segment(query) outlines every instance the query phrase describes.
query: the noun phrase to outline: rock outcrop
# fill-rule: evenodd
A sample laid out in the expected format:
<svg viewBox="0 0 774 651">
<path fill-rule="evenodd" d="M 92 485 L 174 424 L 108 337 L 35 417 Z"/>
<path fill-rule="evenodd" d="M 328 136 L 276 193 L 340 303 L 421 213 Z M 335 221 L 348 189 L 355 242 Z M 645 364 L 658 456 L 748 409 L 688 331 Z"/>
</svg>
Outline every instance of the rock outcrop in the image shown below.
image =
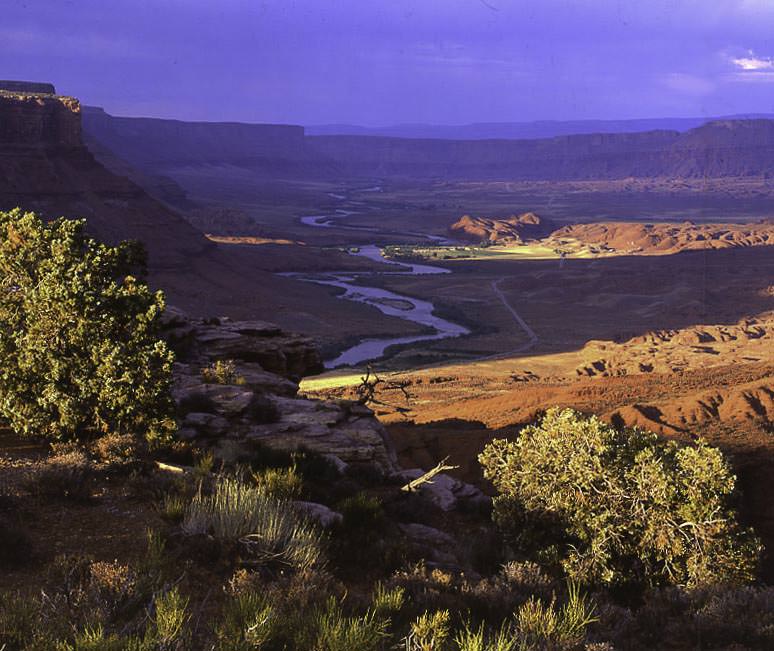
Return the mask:
<svg viewBox="0 0 774 651">
<path fill-rule="evenodd" d="M 690 221 L 679 223 L 600 222 L 567 226 L 552 232 L 547 245 L 562 247 L 569 243 L 591 247 L 602 251 L 631 254 L 671 254 L 687 250 L 716 249 L 738 247 L 774 245 L 774 225 L 765 221 L 745 224 L 697 224 Z"/>
<path fill-rule="evenodd" d="M 477 242 L 485 241 L 501 243 L 512 242 L 520 242 L 542 238 L 550 234 L 556 227 L 552 221 L 542 218 L 531 212 L 504 218 L 476 218 L 466 214 L 450 227 L 451 234 L 455 237 L 460 237 Z"/>
<path fill-rule="evenodd" d="M 385 430 L 368 407 L 349 401 L 320 401 L 299 397 L 297 382 L 302 376 L 319 372 L 323 367 L 317 350 L 311 340 L 298 335 L 287 334 L 275 325 L 255 321 L 245 322 L 192 319 L 177 310 L 171 309 L 166 312 L 165 335 L 181 361 L 175 365 L 174 393 L 181 422 L 180 437 L 212 449 L 223 458 L 236 453 L 249 455 L 251 450 L 261 447 L 289 451 L 301 448 L 327 456 L 334 466 L 342 467 L 346 464 L 372 464 L 387 474 L 396 471 L 396 457 Z M 217 379 L 203 371 L 216 361 L 227 362 L 229 366 L 228 376 Z"/>
<path fill-rule="evenodd" d="M 25 146 L 53 146 L 76 147 L 81 144 L 80 104 L 75 98 L 4 90 L 0 82 L 0 142 L 4 146 L 10 145 Z"/>
<path fill-rule="evenodd" d="M 53 95 L 57 93 L 53 84 L 45 82 L 37 82 L 13 80 L 0 80 L 0 91 L 5 91 L 13 93 L 48 95 Z"/>
<path fill-rule="evenodd" d="M 110 172 L 97 162 L 81 140 L 81 114 L 79 100 L 36 90 L 54 90 L 48 85 L 3 82 L 2 86 L 21 90 L 0 90 L 0 210 L 18 207 L 36 212 L 45 217 L 69 216 L 85 218 L 90 232 L 104 241 L 113 242 L 125 239 L 141 239 L 148 250 L 152 268 L 167 268 L 186 264 L 187 259 L 201 254 L 214 246 L 179 215 L 149 196 L 138 186 L 126 178 Z"/>
</svg>

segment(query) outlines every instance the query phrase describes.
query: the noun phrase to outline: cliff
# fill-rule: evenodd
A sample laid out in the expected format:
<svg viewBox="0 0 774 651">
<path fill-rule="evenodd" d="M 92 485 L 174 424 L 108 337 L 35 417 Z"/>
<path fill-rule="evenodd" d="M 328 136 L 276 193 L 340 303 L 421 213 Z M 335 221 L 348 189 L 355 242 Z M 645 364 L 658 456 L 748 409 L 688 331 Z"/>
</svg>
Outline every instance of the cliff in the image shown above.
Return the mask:
<svg viewBox="0 0 774 651">
<path fill-rule="evenodd" d="M 0 145 L 37 146 L 56 146 L 75 147 L 79 145 L 81 136 L 80 106 L 77 100 L 69 97 L 48 96 L 11 92 L 0 89 Z"/>
<path fill-rule="evenodd" d="M 213 246 L 180 216 L 149 196 L 138 186 L 125 177 L 115 175 L 99 164 L 82 142 L 80 105 L 77 99 L 47 94 L 2 90 L 0 94 L 0 210 L 19 206 L 26 210 L 33 210 L 47 217 L 66 216 L 86 218 L 89 231 L 101 239 L 110 242 L 126 239 L 141 239 L 147 247 L 152 268 L 168 268 L 183 264 L 188 256 L 200 254 Z"/>
<path fill-rule="evenodd" d="M 85 107 L 84 112 L 84 126 L 90 136 L 136 167 L 155 170 L 191 164 L 208 165 L 229 164 L 280 169 L 304 159 L 304 129 L 298 126 L 263 124 L 247 124 L 228 122 L 188 122 L 164 119 L 115 117 L 96 107 Z"/>
<path fill-rule="evenodd" d="M 718 120 L 684 132 L 664 130 L 616 133 L 596 133 L 521 140 L 490 139 L 486 140 L 421 139 L 357 135 L 305 136 L 303 127 L 228 123 L 193 123 L 145 118 L 117 118 L 97 109 L 87 109 L 84 116 L 85 131 L 93 138 L 145 172 L 185 180 L 185 169 L 216 165 L 237 167 L 250 173 L 251 182 L 265 178 L 386 178 L 492 180 L 608 180 L 630 178 L 716 178 L 766 175 L 774 165 L 774 121 L 763 119 Z"/>
<path fill-rule="evenodd" d="M 50 218 L 61 216 L 86 218 L 88 231 L 107 242 L 133 238 L 143 242 L 149 253 L 149 281 L 154 287 L 163 288 L 168 300 L 196 317 L 228 316 L 239 319 L 253 319 L 258 311 L 289 330 L 313 332 L 329 345 L 339 345 L 353 337 L 360 337 L 375 329 L 390 334 L 405 323 L 386 316 L 372 307 L 352 303 L 346 304 L 316 286 L 271 274 L 258 247 L 221 247 L 210 241 L 173 209 L 153 198 L 125 175 L 148 180 L 155 185 L 165 182 L 152 173 L 134 172 L 130 166 L 107 150 L 100 150 L 100 157 L 109 162 L 113 171 L 105 168 L 80 139 L 81 115 L 78 100 L 28 91 L 0 91 L 0 211 L 18 206 Z M 347 323 L 358 324 L 344 330 L 339 322 L 320 320 L 319 313 L 343 314 Z M 238 135 L 234 135 L 229 146 L 237 147 Z M 184 133 L 202 133 L 198 127 Z M 174 182 L 168 186 L 174 194 Z"/>
<path fill-rule="evenodd" d="M 540 217 L 533 213 L 529 212 L 520 215 L 516 215 L 506 218 L 478 218 L 466 215 L 450 226 L 450 233 L 454 236 L 477 242 L 485 241 L 494 242 L 519 242 L 543 238 L 555 230 L 556 226 L 552 221 Z"/>
</svg>

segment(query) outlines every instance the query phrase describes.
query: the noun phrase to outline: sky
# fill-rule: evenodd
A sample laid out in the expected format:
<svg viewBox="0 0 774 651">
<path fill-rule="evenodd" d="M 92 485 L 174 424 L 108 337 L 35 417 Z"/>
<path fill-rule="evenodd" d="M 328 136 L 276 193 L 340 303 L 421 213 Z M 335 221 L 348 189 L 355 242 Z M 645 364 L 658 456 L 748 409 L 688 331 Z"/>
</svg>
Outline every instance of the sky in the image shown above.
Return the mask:
<svg viewBox="0 0 774 651">
<path fill-rule="evenodd" d="M 774 0 L 329 0 L 4 0 L 0 28 L 0 78 L 51 81 L 60 93 L 79 97 L 84 104 L 101 106 L 114 115 L 165 117 L 192 120 L 381 126 L 406 123 L 455 124 L 541 120 L 706 117 L 744 113 L 774 113 Z"/>
</svg>

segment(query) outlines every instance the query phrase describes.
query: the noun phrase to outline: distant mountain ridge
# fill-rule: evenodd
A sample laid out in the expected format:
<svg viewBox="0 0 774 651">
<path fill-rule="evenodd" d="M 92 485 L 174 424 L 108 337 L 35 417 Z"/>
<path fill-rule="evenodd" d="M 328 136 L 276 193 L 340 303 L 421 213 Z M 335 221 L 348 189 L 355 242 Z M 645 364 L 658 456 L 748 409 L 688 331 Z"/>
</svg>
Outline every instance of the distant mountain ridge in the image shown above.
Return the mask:
<svg viewBox="0 0 774 651">
<path fill-rule="evenodd" d="M 686 131 L 670 130 L 562 135 L 549 138 L 513 140 L 505 139 L 461 140 L 350 135 L 315 136 L 306 134 L 300 126 L 229 123 L 196 123 L 146 118 L 115 118 L 98 108 L 84 111 L 84 131 L 94 140 L 148 175 L 169 177 L 183 184 L 179 171 L 214 166 L 233 168 L 252 182 L 264 179 L 315 179 L 336 180 L 358 178 L 470 180 L 609 180 L 629 178 L 711 178 L 767 176 L 774 170 L 774 119 L 732 119 L 709 122 Z"/>
<path fill-rule="evenodd" d="M 739 114 L 741 115 L 706 117 L 622 119 L 614 120 L 591 119 L 587 120 L 545 120 L 510 122 L 485 122 L 454 125 L 438 125 L 419 123 L 412 123 L 375 127 L 367 127 L 349 124 L 329 124 L 305 126 L 305 134 L 311 136 L 349 135 L 419 139 L 479 140 L 496 139 L 508 139 L 515 140 L 552 138 L 559 136 L 601 133 L 628 133 L 663 130 L 683 132 L 699 127 L 709 122 L 724 120 L 774 119 L 774 114 Z"/>
</svg>

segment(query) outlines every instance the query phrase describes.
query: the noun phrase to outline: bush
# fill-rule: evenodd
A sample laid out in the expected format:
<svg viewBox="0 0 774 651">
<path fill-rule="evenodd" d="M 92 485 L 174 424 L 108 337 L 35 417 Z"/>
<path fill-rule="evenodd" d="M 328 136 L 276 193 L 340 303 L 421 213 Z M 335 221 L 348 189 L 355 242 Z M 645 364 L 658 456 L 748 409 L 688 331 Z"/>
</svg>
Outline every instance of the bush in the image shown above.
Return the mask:
<svg viewBox="0 0 774 651">
<path fill-rule="evenodd" d="M 263 648 L 274 634 L 276 612 L 265 594 L 255 591 L 247 591 L 233 597 L 227 602 L 220 622 L 216 628 L 217 650 L 222 651 L 250 651 Z"/>
<path fill-rule="evenodd" d="M 77 501 L 85 501 L 91 498 L 94 475 L 94 465 L 84 450 L 72 444 L 56 444 L 53 449 L 53 454 L 47 459 L 43 465 L 34 472 L 27 482 L 27 487 L 33 495 L 57 499 L 67 499 Z"/>
<path fill-rule="evenodd" d="M 189 505 L 183 524 L 183 531 L 189 535 L 208 534 L 223 542 L 240 542 L 247 547 L 253 560 L 259 562 L 277 562 L 302 570 L 318 565 L 322 559 L 322 539 L 317 529 L 296 512 L 289 503 L 272 498 L 235 478 L 221 477 L 216 480 L 212 494 L 196 496 Z"/>
<path fill-rule="evenodd" d="M 720 451 L 701 442 L 683 447 L 641 430 L 618 430 L 593 417 L 587 418 L 571 410 L 549 410 L 540 424 L 524 428 L 516 441 L 494 440 L 479 457 L 485 475 L 500 493 L 494 504 L 494 518 L 518 550 L 560 564 L 568 575 L 588 583 L 654 585 L 671 584 L 695 586 L 711 583 L 746 582 L 754 577 L 761 545 L 751 531 L 740 528 L 730 505 L 735 480 Z"/>
<path fill-rule="evenodd" d="M 233 360 L 217 360 L 201 370 L 201 374 L 204 381 L 208 383 L 227 385 L 241 385 L 245 384 L 245 378 L 238 375 L 236 366 Z"/>
<path fill-rule="evenodd" d="M 373 609 L 361 616 L 348 616 L 344 615 L 340 606 L 334 598 L 330 598 L 324 611 L 319 614 L 316 625 L 317 631 L 316 641 L 313 647 L 315 651 L 377 651 L 382 648 L 382 644 L 388 637 L 390 621 L 378 615 Z"/>
<path fill-rule="evenodd" d="M 15 210 L 0 213 L 0 415 L 18 433 L 66 440 L 96 434 L 144 434 L 151 440 L 174 432 L 173 403 L 170 392 L 172 354 L 157 336 L 159 316 L 165 306 L 161 293 L 154 293 L 129 273 L 144 266 L 144 254 L 138 243 L 124 242 L 112 247 L 85 236 L 83 221 L 60 219 L 47 224 L 33 214 Z"/>
<path fill-rule="evenodd" d="M 303 480 L 294 465 L 289 468 L 269 468 L 259 471 L 252 472 L 252 477 L 260 491 L 271 497 L 282 500 L 291 500 L 300 498 L 303 490 Z"/>
</svg>

